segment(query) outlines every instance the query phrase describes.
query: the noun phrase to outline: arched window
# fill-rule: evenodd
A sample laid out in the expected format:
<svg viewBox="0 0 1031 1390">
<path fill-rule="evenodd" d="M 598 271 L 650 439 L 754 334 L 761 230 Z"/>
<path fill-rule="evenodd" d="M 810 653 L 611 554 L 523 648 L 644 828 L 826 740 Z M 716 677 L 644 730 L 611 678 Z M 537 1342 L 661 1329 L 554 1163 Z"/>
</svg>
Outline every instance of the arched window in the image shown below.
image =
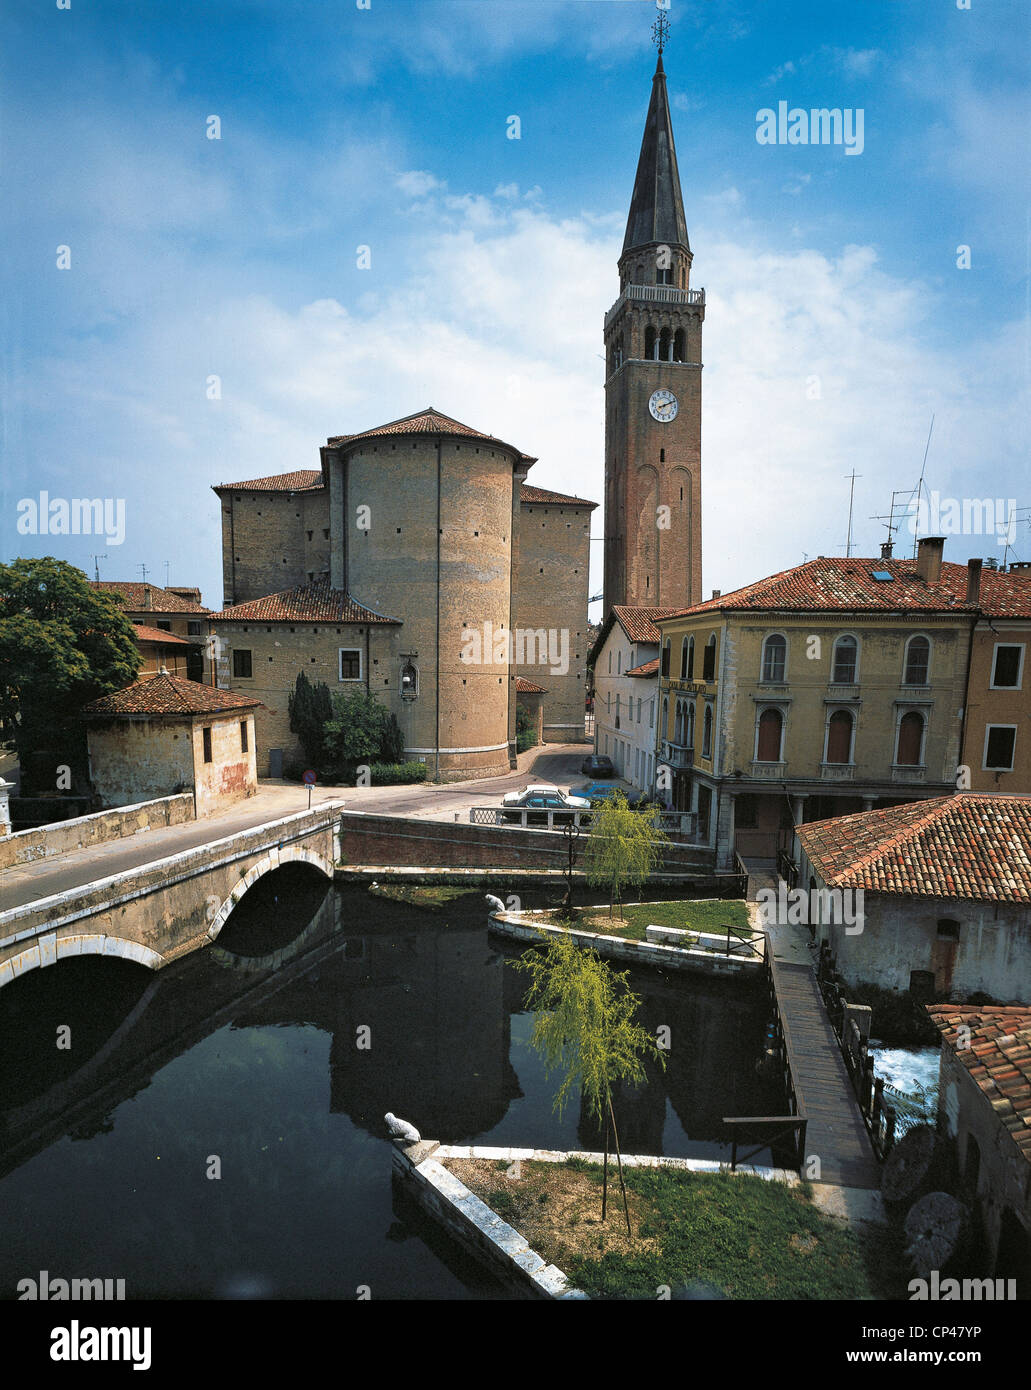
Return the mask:
<svg viewBox="0 0 1031 1390">
<path fill-rule="evenodd" d="M 716 652 L 717 636 L 713 632 L 707 641 L 703 656 L 703 680 L 710 681 L 715 680 Z"/>
<path fill-rule="evenodd" d="M 637 722 L 639 725 L 641 721 L 642 705 L 642 699 L 643 698 L 639 697 L 637 703 Z"/>
<path fill-rule="evenodd" d="M 621 727 L 621 697 L 618 693 L 616 696 L 615 713 L 615 726 L 617 730 Z"/>
<path fill-rule="evenodd" d="M 903 685 L 924 685 L 928 684 L 930 651 L 930 643 L 926 637 L 919 635 L 910 638 L 906 646 Z"/>
<path fill-rule="evenodd" d="M 671 643 L 670 639 L 666 639 L 663 645 L 661 660 L 661 668 L 660 673 L 662 677 L 669 677 L 670 663 Z"/>
<path fill-rule="evenodd" d="M 662 740 L 668 740 L 668 697 L 663 699 L 662 708 L 660 730 L 660 736 Z"/>
<path fill-rule="evenodd" d="M 615 366 L 617 369 L 622 365 L 624 355 L 623 340 L 622 333 L 616 338 L 614 355 L 615 359 Z"/>
<path fill-rule="evenodd" d="M 684 725 L 685 713 L 684 702 L 677 700 L 675 710 L 675 723 L 674 742 L 679 745 L 684 744 Z"/>
<path fill-rule="evenodd" d="M 687 679 L 689 650 L 689 638 L 684 638 L 682 642 L 680 679 Z"/>
<path fill-rule="evenodd" d="M 678 328 L 674 335 L 674 341 L 673 360 L 677 362 L 682 362 L 686 360 L 686 336 L 684 328 Z"/>
<path fill-rule="evenodd" d="M 646 360 L 652 360 L 656 358 L 657 354 L 657 337 L 655 328 L 649 325 L 645 330 L 645 347 L 644 356 Z"/>
<path fill-rule="evenodd" d="M 852 751 L 854 724 L 852 713 L 844 710 L 838 710 L 831 715 L 828 725 L 825 762 L 832 764 L 850 764 L 852 760 Z"/>
<path fill-rule="evenodd" d="M 711 757 L 712 731 L 712 708 L 707 704 L 705 709 L 703 723 L 703 739 L 702 756 L 706 758 Z"/>
<path fill-rule="evenodd" d="M 622 653 L 620 649 L 617 653 L 617 674 L 621 674 L 622 670 Z"/>
<path fill-rule="evenodd" d="M 691 680 L 694 676 L 694 654 L 695 644 L 693 635 L 688 638 L 688 651 L 687 672 L 686 679 Z"/>
<path fill-rule="evenodd" d="M 761 678 L 763 682 L 781 683 L 785 681 L 787 644 L 785 636 L 779 634 L 768 635 L 763 643 L 762 672 Z"/>
<path fill-rule="evenodd" d="M 687 714 L 685 743 L 687 747 L 693 749 L 695 738 L 695 705 L 693 699 L 688 705 Z"/>
<path fill-rule="evenodd" d="M 834 645 L 832 669 L 832 684 L 853 684 L 857 681 L 858 661 L 858 642 L 854 636 L 848 635 L 837 638 Z"/>
<path fill-rule="evenodd" d="M 758 720 L 756 746 L 756 762 L 779 762 L 781 758 L 783 720 L 780 711 L 775 708 L 766 708 L 761 713 Z"/>
<path fill-rule="evenodd" d="M 660 360 L 664 361 L 668 361 L 672 360 L 672 337 L 669 327 L 663 327 L 659 336 L 659 350 L 658 355 Z"/>
<path fill-rule="evenodd" d="M 923 715 L 915 711 L 909 711 L 902 716 L 899 726 L 896 757 L 896 764 L 903 766 L 922 766 L 923 739 L 925 725 Z"/>
</svg>

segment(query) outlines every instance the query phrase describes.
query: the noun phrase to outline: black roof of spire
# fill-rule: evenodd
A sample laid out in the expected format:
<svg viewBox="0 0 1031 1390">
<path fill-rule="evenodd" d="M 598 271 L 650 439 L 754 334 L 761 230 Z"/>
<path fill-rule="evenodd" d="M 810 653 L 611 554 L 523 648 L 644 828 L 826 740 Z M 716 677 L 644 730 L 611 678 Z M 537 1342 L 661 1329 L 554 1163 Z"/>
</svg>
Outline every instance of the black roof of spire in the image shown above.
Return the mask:
<svg viewBox="0 0 1031 1390">
<path fill-rule="evenodd" d="M 623 247 L 624 254 L 632 248 L 658 243 L 676 245 L 690 250 L 674 142 L 662 56 L 660 51 L 653 84 Z"/>
</svg>

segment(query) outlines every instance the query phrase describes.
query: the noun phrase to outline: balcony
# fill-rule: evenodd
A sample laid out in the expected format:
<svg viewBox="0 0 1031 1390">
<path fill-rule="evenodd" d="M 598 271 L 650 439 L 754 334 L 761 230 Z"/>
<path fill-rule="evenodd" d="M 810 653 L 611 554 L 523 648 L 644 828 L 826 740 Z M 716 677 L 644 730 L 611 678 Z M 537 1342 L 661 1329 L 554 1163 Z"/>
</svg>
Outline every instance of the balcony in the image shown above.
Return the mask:
<svg viewBox="0 0 1031 1390">
<path fill-rule="evenodd" d="M 645 301 L 656 304 L 681 305 L 705 308 L 705 289 L 693 290 L 683 290 L 670 286 L 629 284 L 623 291 L 605 316 L 605 329 L 626 301 Z"/>
<path fill-rule="evenodd" d="M 892 782 L 906 784 L 924 783 L 926 779 L 926 766 L 921 766 L 892 764 L 891 771 Z"/>
<path fill-rule="evenodd" d="M 663 761 L 672 768 L 676 769 L 692 767 L 694 763 L 694 745 L 686 745 L 668 741 L 664 741 L 662 745 L 663 751 Z"/>
<path fill-rule="evenodd" d="M 786 772 L 786 760 L 774 762 L 765 762 L 751 761 L 750 766 L 750 775 L 753 779 L 762 780 L 784 780 Z"/>
<path fill-rule="evenodd" d="M 830 763 L 824 762 L 820 764 L 821 780 L 825 781 L 842 782 L 855 780 L 855 764 Z"/>
</svg>

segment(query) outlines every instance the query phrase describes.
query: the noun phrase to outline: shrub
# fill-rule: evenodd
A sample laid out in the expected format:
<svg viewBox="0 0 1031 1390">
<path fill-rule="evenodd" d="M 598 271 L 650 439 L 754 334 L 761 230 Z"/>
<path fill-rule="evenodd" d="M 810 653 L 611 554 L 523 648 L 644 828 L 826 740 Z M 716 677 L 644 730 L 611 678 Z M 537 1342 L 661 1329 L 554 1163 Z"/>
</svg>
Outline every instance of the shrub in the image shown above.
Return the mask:
<svg viewBox="0 0 1031 1390">
<path fill-rule="evenodd" d="M 427 764 L 416 761 L 399 763 L 372 763 L 370 770 L 372 785 L 397 785 L 418 783 L 427 780 Z"/>
</svg>

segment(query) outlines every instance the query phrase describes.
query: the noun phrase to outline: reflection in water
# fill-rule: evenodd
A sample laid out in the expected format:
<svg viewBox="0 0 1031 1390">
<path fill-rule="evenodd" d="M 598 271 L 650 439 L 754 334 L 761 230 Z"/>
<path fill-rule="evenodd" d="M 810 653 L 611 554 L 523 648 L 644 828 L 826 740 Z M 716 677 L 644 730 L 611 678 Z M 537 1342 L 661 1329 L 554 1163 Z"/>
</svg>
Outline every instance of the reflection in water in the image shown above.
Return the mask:
<svg viewBox="0 0 1031 1390">
<path fill-rule="evenodd" d="M 0 1099 L 0 1295 L 10 1297 L 18 1279 L 39 1272 L 126 1278 L 128 1295 L 243 1298 L 352 1297 L 365 1284 L 376 1297 L 488 1297 L 499 1290 L 391 1195 L 391 1152 L 381 1117 L 390 1109 L 443 1141 L 598 1148 L 596 1128 L 574 1106 L 559 1120 L 552 1111 L 553 1086 L 528 1041 L 533 1021 L 520 1009 L 526 980 L 510 967 L 507 945 L 489 937 L 478 891 L 436 913 L 330 886 L 313 874 L 281 870 L 248 892 L 215 945 L 154 975 L 99 957 L 42 970 L 0 991 L 0 1039 L 6 1067 Z M 729 1113 L 779 1113 L 784 1102 L 754 1074 L 764 1026 L 762 993 L 734 982 L 671 981 L 647 971 L 634 978 L 646 1027 L 671 1030 L 667 1071 L 650 1068 L 649 1084 L 618 1096 L 623 1151 L 714 1157 L 730 1151 L 719 1121 Z M 54 1059 L 56 1025 L 71 1027 L 71 1056 Z"/>
</svg>

